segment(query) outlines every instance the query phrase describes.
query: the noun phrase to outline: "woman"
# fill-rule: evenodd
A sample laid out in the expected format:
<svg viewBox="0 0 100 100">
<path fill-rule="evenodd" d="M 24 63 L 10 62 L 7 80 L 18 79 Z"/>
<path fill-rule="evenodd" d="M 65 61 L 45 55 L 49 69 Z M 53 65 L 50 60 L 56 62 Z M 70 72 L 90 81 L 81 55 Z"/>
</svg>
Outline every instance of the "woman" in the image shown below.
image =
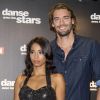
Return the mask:
<svg viewBox="0 0 100 100">
<path fill-rule="evenodd" d="M 14 100 L 64 100 L 65 96 L 65 84 L 63 76 L 60 74 L 55 73 L 51 73 L 52 71 L 51 72 L 52 67 L 50 66 L 52 59 L 52 57 L 50 45 L 48 40 L 42 37 L 37 37 L 33 39 L 32 39 L 27 46 L 27 53 L 25 62 L 26 66 L 26 70 L 25 68 L 24 73 L 18 76 L 15 83 L 14 94 Z"/>
</svg>

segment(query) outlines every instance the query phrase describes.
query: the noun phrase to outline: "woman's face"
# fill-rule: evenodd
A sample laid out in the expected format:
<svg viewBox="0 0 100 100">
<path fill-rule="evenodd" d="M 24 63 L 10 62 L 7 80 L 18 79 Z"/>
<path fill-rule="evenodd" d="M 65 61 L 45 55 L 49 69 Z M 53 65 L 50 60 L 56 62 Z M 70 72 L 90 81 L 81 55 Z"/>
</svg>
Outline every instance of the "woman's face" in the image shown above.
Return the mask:
<svg viewBox="0 0 100 100">
<path fill-rule="evenodd" d="M 35 43 L 34 43 L 31 48 L 30 57 L 32 62 L 34 66 L 34 67 L 38 67 L 45 66 L 46 61 L 46 57 L 45 57 L 39 44 Z"/>
</svg>

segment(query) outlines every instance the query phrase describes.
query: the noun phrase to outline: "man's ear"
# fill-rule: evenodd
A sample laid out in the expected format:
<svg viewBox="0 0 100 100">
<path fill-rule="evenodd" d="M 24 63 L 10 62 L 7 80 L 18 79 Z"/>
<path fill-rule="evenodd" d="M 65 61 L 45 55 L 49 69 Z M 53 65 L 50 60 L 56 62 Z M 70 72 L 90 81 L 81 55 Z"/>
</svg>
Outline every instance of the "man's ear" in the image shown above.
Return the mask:
<svg viewBox="0 0 100 100">
<path fill-rule="evenodd" d="M 54 24 L 52 22 L 52 27 L 54 27 Z"/>
<path fill-rule="evenodd" d="M 72 24 L 75 24 L 75 21 L 72 17 Z"/>
</svg>

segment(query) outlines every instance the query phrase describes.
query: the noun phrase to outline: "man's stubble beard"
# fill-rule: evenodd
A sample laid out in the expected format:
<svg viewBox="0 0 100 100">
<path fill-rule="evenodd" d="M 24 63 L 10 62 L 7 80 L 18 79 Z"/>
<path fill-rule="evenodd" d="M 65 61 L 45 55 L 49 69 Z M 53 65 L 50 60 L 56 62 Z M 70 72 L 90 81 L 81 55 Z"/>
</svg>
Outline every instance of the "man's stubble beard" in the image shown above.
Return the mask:
<svg viewBox="0 0 100 100">
<path fill-rule="evenodd" d="M 70 34 L 71 30 L 73 30 L 73 24 L 71 24 L 68 30 L 64 32 L 56 32 L 58 35 L 62 37 L 67 36 Z"/>
<path fill-rule="evenodd" d="M 59 36 L 64 37 L 64 36 L 68 36 L 70 33 L 72 29 L 73 31 L 73 25 L 72 25 L 69 30 L 68 30 L 64 32 L 57 32 Z"/>
</svg>

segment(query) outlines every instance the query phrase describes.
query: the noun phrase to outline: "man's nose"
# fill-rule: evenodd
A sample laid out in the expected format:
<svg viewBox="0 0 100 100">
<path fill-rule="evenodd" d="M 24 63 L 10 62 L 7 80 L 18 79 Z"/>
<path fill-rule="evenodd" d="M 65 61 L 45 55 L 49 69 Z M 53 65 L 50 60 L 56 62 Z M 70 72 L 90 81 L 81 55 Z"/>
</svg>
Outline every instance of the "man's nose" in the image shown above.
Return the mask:
<svg viewBox="0 0 100 100">
<path fill-rule="evenodd" d="M 64 20 L 62 19 L 60 19 L 60 24 L 63 25 L 64 24 Z"/>
</svg>

